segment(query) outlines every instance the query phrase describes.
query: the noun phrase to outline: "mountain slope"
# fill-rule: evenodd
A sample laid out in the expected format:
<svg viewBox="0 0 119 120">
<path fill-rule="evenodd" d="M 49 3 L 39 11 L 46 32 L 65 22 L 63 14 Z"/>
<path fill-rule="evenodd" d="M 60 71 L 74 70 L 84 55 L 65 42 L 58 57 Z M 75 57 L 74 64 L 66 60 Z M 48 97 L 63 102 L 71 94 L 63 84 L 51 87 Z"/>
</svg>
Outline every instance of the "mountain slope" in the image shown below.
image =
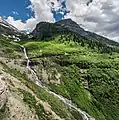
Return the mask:
<svg viewBox="0 0 119 120">
<path fill-rule="evenodd" d="M 5 38 L 5 36 L 11 38 L 15 39 L 16 36 L 17 40 L 19 38 L 24 38 L 25 37 L 26 39 L 27 35 L 26 34 L 20 31 L 16 28 L 10 24 L 5 20 L 1 17 L 0 18 L 0 35 L 4 36 Z"/>
<path fill-rule="evenodd" d="M 54 37 L 47 41 L 26 42 L 24 45 L 27 49 L 29 58 L 30 56 L 31 63 L 30 63 L 32 67 L 37 73 L 37 74 L 42 82 L 49 87 L 50 87 L 50 89 L 56 93 L 61 95 L 71 100 L 79 107 L 88 113 L 92 116 L 97 120 L 118 120 L 119 118 L 119 111 L 118 94 L 119 80 L 118 82 L 119 73 L 118 75 L 119 62 L 118 60 L 119 54 L 115 52 L 111 53 L 100 53 L 100 51 L 98 51 L 98 48 L 94 48 L 90 47 L 87 43 L 82 44 L 82 41 L 76 40 L 74 41 L 73 36 L 69 35 L 58 35 Z"/>
<path fill-rule="evenodd" d="M 22 41 L 14 42 L 3 37 L 0 38 L 0 57 L 0 83 L 4 83 L 5 89 L 7 86 L 7 92 L 3 89 L 5 91 L 2 98 L 5 99 L 5 93 L 7 96 L 7 101 L 1 102 L 0 100 L 0 105 L 3 105 L 0 110 L 0 114 L 1 120 L 8 119 L 17 120 L 84 120 L 119 120 L 119 65 L 119 58 L 118 43 L 114 42 L 102 37 L 92 33 L 85 31 L 78 25 L 74 22 L 70 20 L 65 20 L 54 24 L 42 22 L 37 25 L 37 29 L 34 30 L 34 36 L 38 39 L 29 39 Z M 73 32 L 76 27 L 79 34 Z M 103 42 L 100 40 L 108 40 Z M 82 35 L 86 32 L 85 36 Z"/>
<path fill-rule="evenodd" d="M 17 46 L 18 49 L 14 49 L 14 45 L 15 43 L 13 42 L 14 44 L 11 44 L 11 49 L 13 49 L 20 54 L 24 55 L 22 56 L 16 57 L 16 55 L 13 56 L 15 57 L 10 57 L 10 54 L 12 54 L 8 52 L 9 55 L 0 57 L 0 83 L 5 82 L 6 88 L 7 88 L 7 92 L 5 93 L 7 98 L 7 101 L 4 101 L 4 106 L 1 107 L 2 102 L 5 97 L 1 94 L 0 93 L 0 98 L 2 98 L 2 100 L 0 103 L 0 119 L 3 120 L 10 120 L 8 119 L 15 120 L 41 120 L 62 120 L 67 119 L 72 120 L 76 120 L 75 114 L 79 116 L 76 117 L 82 120 L 80 113 L 77 113 L 77 111 L 69 108 L 59 99 L 53 95 L 49 93 L 44 89 L 35 84 L 36 80 L 35 74 L 32 74 L 28 68 L 24 64 L 26 61 L 22 48 L 20 44 L 17 44 L 19 47 Z M 3 39 L 2 37 L 2 40 L 1 45 L 3 45 L 7 50 L 7 46 L 3 44 L 6 40 L 5 38 Z M 8 44 L 9 46 L 9 41 Z M 0 40 L 1 42 L 1 38 Z"/>
<path fill-rule="evenodd" d="M 83 38 L 88 41 L 94 41 L 101 42 L 101 43 L 106 45 L 109 46 L 113 45 L 114 46 L 119 46 L 119 44 L 118 43 L 113 41 L 101 36 L 91 32 L 87 31 L 86 31 L 82 28 L 75 22 L 70 19 L 66 19 L 55 23 L 41 22 L 38 24 L 37 25 L 35 29 L 33 30 L 32 35 L 37 38 L 41 39 L 45 39 L 52 36 L 56 34 L 64 33 L 66 34 L 73 33 L 77 35 L 81 38 Z"/>
</svg>

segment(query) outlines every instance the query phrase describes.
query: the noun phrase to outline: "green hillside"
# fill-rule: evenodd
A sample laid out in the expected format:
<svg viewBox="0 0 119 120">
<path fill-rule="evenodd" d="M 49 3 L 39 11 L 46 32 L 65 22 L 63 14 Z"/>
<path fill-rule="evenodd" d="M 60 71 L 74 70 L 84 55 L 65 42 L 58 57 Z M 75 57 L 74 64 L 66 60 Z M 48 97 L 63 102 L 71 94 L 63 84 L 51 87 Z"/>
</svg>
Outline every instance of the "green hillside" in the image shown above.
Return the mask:
<svg viewBox="0 0 119 120">
<path fill-rule="evenodd" d="M 20 45 L 25 47 L 29 58 L 31 62 L 30 63 L 31 68 L 35 71 L 39 79 L 49 90 L 54 92 L 70 100 L 79 108 L 84 111 L 97 120 L 119 120 L 119 59 L 118 46 L 109 46 L 101 42 L 92 40 L 88 41 L 84 38 L 80 38 L 73 34 L 64 34 L 60 35 L 55 35 L 49 39 L 39 40 L 40 39 L 32 40 L 27 40 L 16 42 L 9 41 L 3 38 L 0 38 L 0 55 L 2 59 L 0 59 L 0 70 L 16 78 L 17 82 L 10 78 L 5 81 L 8 82 L 9 92 L 16 96 L 21 95 L 23 99 L 20 98 L 23 102 L 32 112 L 35 111 L 36 119 L 41 120 L 54 120 L 52 113 L 60 117 L 56 119 L 61 120 L 63 119 L 68 120 L 82 120 L 81 115 L 74 109 L 70 108 L 59 99 L 46 91 L 45 89 L 40 87 L 34 83 L 35 81 L 32 76 L 31 72 L 26 68 L 26 64 L 27 60 L 23 56 L 23 51 Z M 48 113 L 46 112 L 46 108 L 44 107 L 44 103 L 50 105 L 50 109 L 54 112 Z M 1 110 L 0 115 L 7 112 L 6 110 Z M 17 84 L 19 80 L 20 84 L 18 86 Z M 6 113 L 9 117 L 9 112 Z M 26 120 L 29 118 L 24 118 Z M 10 66 L 12 63 L 12 67 Z"/>
<path fill-rule="evenodd" d="M 19 49 L 19 44 L 18 44 L 14 42 L 9 39 L 3 38 L 5 37 L 0 36 L 0 57 L 13 58 L 17 58 L 21 57 L 20 48 Z"/>
<path fill-rule="evenodd" d="M 44 83 L 53 91 L 64 96 L 65 97 L 71 100 L 79 107 L 91 115 L 97 119 L 95 120 L 118 120 L 119 118 L 119 89 L 118 91 L 119 85 L 119 55 L 117 52 L 113 52 L 112 48 L 107 47 L 105 46 L 103 47 L 99 44 L 95 44 L 87 43 L 84 41 L 76 38 L 75 39 L 73 35 L 60 35 L 53 37 L 49 40 L 45 41 L 36 41 L 26 42 L 23 44 L 27 49 L 28 54 L 31 59 L 33 62 L 33 69 L 37 69 L 37 73 L 41 79 L 43 83 Z M 41 72 L 45 71 L 47 75 L 46 79 L 39 73 L 43 73 Z M 58 79 L 58 75 L 60 76 Z"/>
</svg>

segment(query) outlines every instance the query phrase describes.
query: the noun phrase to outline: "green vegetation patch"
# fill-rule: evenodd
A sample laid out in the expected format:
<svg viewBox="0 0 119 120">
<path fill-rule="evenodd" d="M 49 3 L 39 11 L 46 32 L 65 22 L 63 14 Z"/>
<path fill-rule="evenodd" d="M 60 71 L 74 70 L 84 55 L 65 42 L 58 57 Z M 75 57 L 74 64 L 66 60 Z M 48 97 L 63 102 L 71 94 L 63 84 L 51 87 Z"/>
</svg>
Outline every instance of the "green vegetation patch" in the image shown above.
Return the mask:
<svg viewBox="0 0 119 120">
<path fill-rule="evenodd" d="M 2 64 L 4 67 L 4 71 L 12 75 L 13 76 L 18 78 L 22 82 L 35 93 L 38 98 L 46 102 L 48 102 L 54 112 L 62 118 L 66 119 L 67 120 L 76 120 L 77 117 L 80 117 L 81 119 L 81 115 L 74 110 L 69 109 L 65 104 L 53 95 L 48 93 L 47 91 L 41 88 L 37 85 L 31 81 L 27 79 L 27 77 L 23 74 L 22 74 L 18 71 L 10 68 L 4 64 Z M 35 100 L 33 96 L 32 96 L 28 93 L 24 92 L 24 99 L 28 104 L 33 103 L 30 105 L 29 106 L 29 107 L 33 107 L 33 106 L 37 107 L 34 104 L 35 104 Z M 39 111 L 36 112 L 39 113 Z"/>
<path fill-rule="evenodd" d="M 0 55 L 1 57 L 14 58 L 20 58 L 21 56 L 21 54 L 19 44 L 16 43 L 12 41 L 8 40 L 7 39 L 2 37 L 2 39 L 0 36 Z"/>
<path fill-rule="evenodd" d="M 118 49 L 115 48 L 101 43 L 97 41 L 89 40 L 90 41 L 83 39 L 85 38 L 78 38 L 74 35 L 58 35 L 51 38 L 51 39 L 47 41 L 33 42 L 27 42 L 24 44 L 28 50 L 28 54 L 30 58 L 37 61 L 37 62 L 41 61 L 46 62 L 48 61 L 49 64 L 45 63 L 46 66 L 43 66 L 45 70 L 50 71 L 52 66 L 53 67 L 57 69 L 57 70 L 61 75 L 61 84 L 47 84 L 51 89 L 53 91 L 71 100 L 79 107 L 91 115 L 97 119 L 95 120 L 118 120 L 119 118 L 119 105 L 118 101 L 119 91 L 118 92 L 119 86 L 119 79 L 118 81 L 119 75 L 119 58 Z M 86 86 L 83 84 L 87 83 Z"/>
<path fill-rule="evenodd" d="M 34 96 L 30 93 L 24 90 L 20 89 L 19 90 L 23 95 L 23 101 L 28 104 L 28 105 L 31 109 L 32 110 L 33 108 L 38 116 L 39 120 L 50 120 L 46 114 L 42 105 L 41 104 L 37 104 L 37 102 Z"/>
<path fill-rule="evenodd" d="M 29 42 L 25 44 L 24 44 L 27 49 L 29 57 L 36 57 L 46 55 L 51 55 L 49 56 L 55 55 L 59 55 L 57 54 L 64 55 L 65 53 L 69 53 L 69 54 L 73 52 L 79 52 L 80 50 L 79 48 L 75 46 L 75 47 L 72 46 L 66 43 L 59 43 L 54 41 L 50 41 L 48 42 Z"/>
</svg>

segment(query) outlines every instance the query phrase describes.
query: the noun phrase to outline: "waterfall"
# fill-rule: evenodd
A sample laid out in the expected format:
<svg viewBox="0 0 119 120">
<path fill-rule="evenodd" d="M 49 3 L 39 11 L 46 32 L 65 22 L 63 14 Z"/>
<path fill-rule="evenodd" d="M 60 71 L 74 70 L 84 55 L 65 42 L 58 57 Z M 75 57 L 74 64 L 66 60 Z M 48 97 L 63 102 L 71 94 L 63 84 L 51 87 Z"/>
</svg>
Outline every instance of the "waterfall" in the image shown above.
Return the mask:
<svg viewBox="0 0 119 120">
<path fill-rule="evenodd" d="M 23 46 L 20 47 L 23 49 L 24 56 L 27 61 L 27 67 L 35 77 L 36 79 L 36 84 L 40 87 L 45 89 L 43 90 L 45 90 L 49 93 L 53 95 L 59 99 L 66 105 L 70 108 L 72 108 L 76 110 L 76 111 L 80 113 L 83 119 L 84 120 L 95 120 L 95 118 L 93 118 L 84 111 L 83 111 L 79 108 L 78 108 L 72 103 L 73 102 L 69 100 L 60 95 L 57 94 L 51 91 L 44 85 L 42 83 L 38 77 L 36 72 L 34 72 L 36 71 L 32 69 L 29 64 L 31 62 L 28 57 L 26 50 L 27 49 Z"/>
</svg>

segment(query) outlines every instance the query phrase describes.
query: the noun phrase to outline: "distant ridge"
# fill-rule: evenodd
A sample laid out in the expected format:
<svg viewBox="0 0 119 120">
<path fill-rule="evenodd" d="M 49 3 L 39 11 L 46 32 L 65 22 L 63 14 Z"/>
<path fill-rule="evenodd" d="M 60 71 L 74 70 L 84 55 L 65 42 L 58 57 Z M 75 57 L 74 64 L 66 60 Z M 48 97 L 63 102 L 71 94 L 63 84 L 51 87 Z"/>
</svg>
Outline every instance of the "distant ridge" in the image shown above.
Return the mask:
<svg viewBox="0 0 119 120">
<path fill-rule="evenodd" d="M 108 45 L 108 46 L 113 45 L 119 46 L 119 44 L 116 42 L 106 38 L 102 36 L 98 35 L 95 33 L 89 31 L 85 31 L 81 26 L 74 21 L 70 19 L 66 19 L 59 21 L 55 23 L 43 22 L 41 22 L 36 25 L 36 27 L 31 34 L 36 38 L 41 39 L 52 37 L 54 34 L 58 34 L 67 33 L 65 34 L 69 33 L 73 33 L 79 36 L 79 37 L 83 37 L 85 40 L 89 40 L 101 42 Z"/>
</svg>

